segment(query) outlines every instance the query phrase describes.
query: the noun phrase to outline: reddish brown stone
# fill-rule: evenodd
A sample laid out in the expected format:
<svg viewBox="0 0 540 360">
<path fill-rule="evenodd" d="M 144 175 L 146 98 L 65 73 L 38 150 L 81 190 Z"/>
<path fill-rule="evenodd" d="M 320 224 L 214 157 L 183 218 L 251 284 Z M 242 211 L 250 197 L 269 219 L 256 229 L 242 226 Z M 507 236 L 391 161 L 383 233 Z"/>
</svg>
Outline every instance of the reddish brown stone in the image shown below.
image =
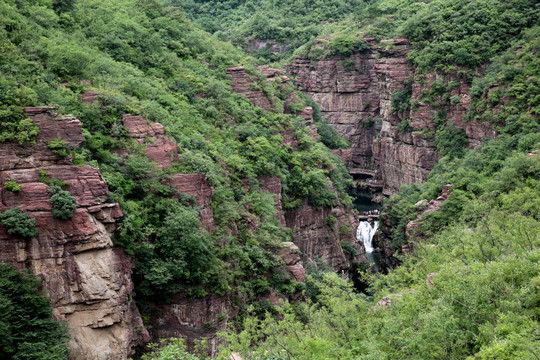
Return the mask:
<svg viewBox="0 0 540 360">
<path fill-rule="evenodd" d="M 27 239 L 8 234 L 4 227 L 0 225 L 0 261 L 8 263 L 20 269 L 29 267 L 41 279 L 51 301 L 55 318 L 68 321 L 71 337 L 70 345 L 72 359 L 125 359 L 133 352 L 134 346 L 150 340 L 138 312 L 130 300 L 133 284 L 131 280 L 132 259 L 126 256 L 122 250 L 113 246 L 111 235 L 115 228 L 115 221 L 123 215 L 117 204 L 107 204 L 108 189 L 98 170 L 89 166 L 79 167 L 71 165 L 71 158 L 60 159 L 46 149 L 46 141 L 60 137 L 71 146 L 76 146 L 84 140 L 80 122 L 72 117 L 54 118 L 50 112 L 54 108 L 42 107 L 25 109 L 40 128 L 35 146 L 22 146 L 6 143 L 0 144 L 0 212 L 17 207 L 36 220 L 37 238 Z M 62 220 L 53 218 L 51 211 L 49 186 L 39 182 L 39 169 L 45 170 L 50 178 L 59 179 L 69 184 L 68 189 L 76 200 L 77 208 L 72 219 Z M 21 191 L 16 193 L 5 190 L 2 184 L 11 179 L 16 180 L 21 186 Z M 97 339 L 90 343 L 87 339 Z"/>
<path fill-rule="evenodd" d="M 215 225 L 213 215 L 213 211 L 210 206 L 212 202 L 212 197 L 215 192 L 214 188 L 208 185 L 208 183 L 205 178 L 204 174 L 198 173 L 194 174 L 175 174 L 171 176 L 170 182 L 173 187 L 180 192 L 185 194 L 192 195 L 197 199 L 197 205 L 202 208 L 199 214 L 204 228 L 211 233 L 215 229 Z"/>
<path fill-rule="evenodd" d="M 140 144 L 144 144 L 147 156 L 149 160 L 157 163 L 160 168 L 170 167 L 174 161 L 178 160 L 178 147 L 172 139 L 165 135 L 164 127 L 158 123 L 149 123 L 141 116 L 133 116 L 129 114 L 123 114 L 123 121 L 129 136 L 137 140 Z"/>
</svg>

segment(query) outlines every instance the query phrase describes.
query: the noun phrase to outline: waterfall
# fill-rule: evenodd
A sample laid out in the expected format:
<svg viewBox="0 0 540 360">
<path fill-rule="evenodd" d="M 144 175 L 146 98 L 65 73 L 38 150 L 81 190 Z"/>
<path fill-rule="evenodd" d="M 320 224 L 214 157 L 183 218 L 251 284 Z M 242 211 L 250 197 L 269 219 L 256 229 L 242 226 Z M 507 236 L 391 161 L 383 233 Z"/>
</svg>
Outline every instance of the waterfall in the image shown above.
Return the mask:
<svg viewBox="0 0 540 360">
<path fill-rule="evenodd" d="M 372 240 L 377 230 L 379 225 L 379 221 L 374 221 L 372 227 L 372 223 L 368 221 L 361 221 L 358 226 L 356 236 L 357 240 L 359 240 L 363 242 L 366 252 L 367 253 L 372 253 L 374 249 L 373 250 L 372 244 Z"/>
</svg>

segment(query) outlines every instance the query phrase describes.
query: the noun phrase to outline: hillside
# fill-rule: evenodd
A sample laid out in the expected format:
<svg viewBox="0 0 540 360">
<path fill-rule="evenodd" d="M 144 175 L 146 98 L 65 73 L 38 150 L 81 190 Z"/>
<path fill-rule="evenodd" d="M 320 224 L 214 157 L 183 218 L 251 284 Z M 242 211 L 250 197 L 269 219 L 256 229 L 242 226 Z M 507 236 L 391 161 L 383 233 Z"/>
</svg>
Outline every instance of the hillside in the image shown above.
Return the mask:
<svg viewBox="0 0 540 360">
<path fill-rule="evenodd" d="M 204 358 L 207 354 L 227 360 L 233 351 L 246 359 L 537 359 L 539 355 L 540 261 L 540 121 L 539 4 L 530 0 L 425 1 L 254 1 L 64 0 L 25 2 L 10 0 L 0 3 L 0 249 L 0 261 L 40 276 L 50 302 L 34 300 L 46 320 L 64 321 L 72 338 L 68 343 L 62 326 L 28 339 L 26 327 L 1 325 L 0 353 L 11 358 L 37 359 L 46 356 L 35 348 L 49 343 L 50 357 L 82 359 L 167 358 Z M 359 214 L 353 210 L 352 186 L 383 202 L 379 230 L 374 241 L 377 266 L 355 235 Z M 144 354 L 145 344 L 170 338 L 185 338 L 189 355 L 182 340 Z M 0 283 L 10 287 L 16 277 L 5 268 Z M 13 324 L 10 306 L 0 324 Z M 28 276 L 22 296 L 36 286 Z"/>
</svg>

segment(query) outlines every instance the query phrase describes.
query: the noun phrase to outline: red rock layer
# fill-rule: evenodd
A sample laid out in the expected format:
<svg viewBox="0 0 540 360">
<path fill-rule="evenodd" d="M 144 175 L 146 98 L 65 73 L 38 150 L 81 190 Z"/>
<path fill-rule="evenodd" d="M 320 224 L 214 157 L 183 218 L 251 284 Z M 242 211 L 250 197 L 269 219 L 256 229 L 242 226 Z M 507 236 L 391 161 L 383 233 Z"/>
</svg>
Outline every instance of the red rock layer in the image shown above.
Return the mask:
<svg viewBox="0 0 540 360">
<path fill-rule="evenodd" d="M 50 113 L 53 108 L 27 108 L 25 113 L 36 122 L 40 129 L 35 146 L 23 146 L 5 143 L 0 145 L 1 162 L 0 181 L 0 213 L 16 206 L 36 220 L 37 237 L 28 239 L 8 234 L 5 228 L 0 225 L 0 261 L 9 263 L 19 268 L 30 268 L 36 276 L 40 276 L 51 300 L 55 318 L 68 321 L 71 337 L 70 345 L 72 359 L 125 359 L 131 354 L 134 346 L 149 339 L 137 309 L 130 301 L 130 295 L 133 289 L 131 278 L 132 260 L 120 249 L 113 246 L 111 235 L 115 228 L 115 221 L 123 215 L 118 204 L 107 203 L 108 189 L 98 169 L 87 166 L 83 167 L 71 166 L 71 157 L 60 159 L 46 149 L 46 141 L 60 137 L 74 147 L 84 141 L 79 120 L 71 117 L 56 117 Z M 39 181 L 39 170 L 45 170 L 50 178 L 58 179 L 69 184 L 68 190 L 76 198 L 77 208 L 73 217 L 67 221 L 53 218 L 49 201 L 49 186 Z M 11 179 L 21 184 L 21 191 L 16 193 L 5 190 L 3 184 Z"/>
<path fill-rule="evenodd" d="M 195 174 L 175 174 L 171 176 L 170 184 L 179 192 L 194 196 L 197 200 L 197 204 L 201 209 L 199 213 L 202 225 L 207 231 L 211 232 L 215 230 L 215 225 L 213 215 L 213 211 L 211 207 L 212 197 L 215 192 L 214 188 L 209 186 L 204 174 L 197 173 Z"/>
<path fill-rule="evenodd" d="M 347 58 L 333 57 L 317 60 L 306 58 L 297 58 L 287 67 L 287 71 L 295 78 L 296 87 L 312 98 L 321 106 L 321 110 L 326 119 L 351 145 L 351 155 L 344 158 L 351 173 L 378 170 L 376 177 L 382 181 L 384 194 L 394 194 L 403 184 L 425 181 L 428 174 L 438 160 L 435 150 L 433 133 L 434 127 L 433 119 L 439 110 L 432 105 L 419 101 L 424 90 L 429 91 L 434 81 L 441 77 L 435 73 L 428 74 L 422 82 L 415 80 L 412 84 L 412 103 L 417 102 L 418 106 L 411 108 L 409 124 L 415 131 L 406 133 L 398 131 L 396 127 L 403 119 L 391 112 L 391 100 L 393 92 L 404 87 L 406 80 L 414 80 L 415 71 L 407 65 L 406 56 L 411 47 L 407 39 L 386 40 L 377 45 L 373 39 L 365 39 L 372 47 L 367 51 L 354 54 Z M 449 121 L 465 130 L 470 146 L 479 146 L 484 138 L 492 138 L 497 135 L 492 126 L 476 120 L 465 122 L 464 116 L 468 110 L 468 85 L 456 75 L 447 76 L 446 82 L 459 80 L 459 85 L 450 91 L 450 97 L 459 97 L 459 102 L 447 107 Z"/>
<path fill-rule="evenodd" d="M 163 168 L 170 167 L 174 161 L 178 160 L 178 147 L 172 139 L 165 135 L 164 126 L 158 123 L 149 123 L 141 116 L 133 116 L 129 114 L 123 114 L 123 122 L 129 136 L 135 139 L 141 144 L 146 145 L 145 150 L 149 160 L 157 163 L 159 167 Z"/>
<path fill-rule="evenodd" d="M 351 243 L 352 244 L 356 242 L 355 231 L 358 226 L 358 222 L 352 211 L 341 206 L 333 207 L 325 207 L 317 209 L 307 204 L 307 198 L 301 207 L 287 212 L 285 216 L 287 227 L 293 229 L 293 241 L 298 247 L 304 255 L 311 259 L 320 258 L 326 260 L 327 264 L 337 270 L 348 268 L 349 264 L 341 246 L 342 241 Z M 328 216 L 332 216 L 337 220 L 334 226 Z"/>
</svg>

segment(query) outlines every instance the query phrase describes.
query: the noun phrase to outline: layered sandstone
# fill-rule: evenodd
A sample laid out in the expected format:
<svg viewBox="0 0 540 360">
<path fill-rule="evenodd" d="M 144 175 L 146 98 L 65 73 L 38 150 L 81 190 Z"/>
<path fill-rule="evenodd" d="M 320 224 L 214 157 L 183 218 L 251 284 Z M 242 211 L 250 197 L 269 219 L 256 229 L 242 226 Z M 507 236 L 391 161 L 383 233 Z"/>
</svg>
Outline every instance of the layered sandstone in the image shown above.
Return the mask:
<svg viewBox="0 0 540 360">
<path fill-rule="evenodd" d="M 197 203 L 196 205 L 200 208 L 199 214 L 202 225 L 207 231 L 211 232 L 215 230 L 215 225 L 213 215 L 213 211 L 211 207 L 212 197 L 215 192 L 214 188 L 209 185 L 204 175 L 200 173 L 193 174 L 175 174 L 171 176 L 170 185 L 180 192 L 194 197 Z"/>
<path fill-rule="evenodd" d="M 130 114 L 123 114 L 123 123 L 129 136 L 135 139 L 139 144 L 144 145 L 147 156 L 149 160 L 157 163 L 159 167 L 163 168 L 170 167 L 174 161 L 178 161 L 178 147 L 172 139 L 165 135 L 165 133 L 163 125 L 158 123 L 149 123 L 141 116 L 133 116 Z"/>
<path fill-rule="evenodd" d="M 496 133 L 492 125 L 477 120 L 465 121 L 464 116 L 468 111 L 470 100 L 468 93 L 469 86 L 457 72 L 443 76 L 435 71 L 422 76 L 407 64 L 406 56 L 411 47 L 407 39 L 386 40 L 376 44 L 375 39 L 364 39 L 371 45 L 369 50 L 354 53 L 348 57 L 331 57 L 315 60 L 305 57 L 297 57 L 286 69 L 294 78 L 296 87 L 318 103 L 325 118 L 351 145 L 351 153 L 343 158 L 353 175 L 370 176 L 382 181 L 383 191 L 387 195 L 395 193 L 403 184 L 423 182 L 438 160 L 435 145 L 435 118 L 440 110 L 446 111 L 446 123 L 464 129 L 471 147 L 479 146 L 485 138 L 494 138 Z M 393 92 L 410 86 L 412 106 L 410 112 L 394 114 L 391 107 Z M 434 82 L 439 80 L 447 84 L 458 84 L 449 89 L 448 96 L 453 99 L 452 103 L 442 101 L 440 96 L 431 102 L 423 100 L 423 94 L 429 93 Z M 409 129 L 401 129 L 397 126 L 404 121 L 408 121 Z"/>
<path fill-rule="evenodd" d="M 379 132 L 384 119 L 391 116 L 390 106 L 392 93 L 401 87 L 403 82 L 409 77 L 410 73 L 405 56 L 410 48 L 409 43 L 403 39 L 396 40 L 389 46 L 376 45 L 373 39 L 367 39 L 372 47 L 371 51 L 357 52 L 348 58 L 336 57 L 329 57 L 318 60 L 298 57 L 287 67 L 287 71 L 294 77 L 296 87 L 317 102 L 326 121 L 334 127 L 351 145 L 351 153 L 346 163 L 350 169 L 374 169 L 374 163 L 372 146 L 373 141 Z"/>
<path fill-rule="evenodd" d="M 238 307 L 232 305 L 230 296 L 213 295 L 196 299 L 189 299 L 181 294 L 174 294 L 168 296 L 166 301 L 161 300 L 154 303 L 155 309 L 157 310 L 151 320 L 152 327 L 150 331 L 153 339 L 184 338 L 188 347 L 192 349 L 196 346 L 197 342 L 204 339 L 207 341 L 207 351 L 211 354 L 215 354 L 220 341 L 217 335 L 217 332 L 226 330 L 226 326 L 229 319 L 237 315 L 238 311 Z"/>
<path fill-rule="evenodd" d="M 114 247 L 111 238 L 116 220 L 123 215 L 117 203 L 107 203 L 108 189 L 98 169 L 87 166 L 79 167 L 71 165 L 71 157 L 59 158 L 46 149 L 46 142 L 60 137 L 72 147 L 78 146 L 83 140 L 80 121 L 72 117 L 58 117 L 52 112 L 53 108 L 25 108 L 27 115 L 33 119 L 40 129 L 35 146 L 24 146 L 4 143 L 0 145 L 1 162 L 0 185 L 11 179 L 21 185 L 21 191 L 13 193 L 0 186 L 0 212 L 16 206 L 36 220 L 37 237 L 29 239 L 7 234 L 5 227 L 0 226 L 0 261 L 9 263 L 19 268 L 29 268 L 36 275 L 41 277 L 52 303 L 54 316 L 59 320 L 66 320 L 71 334 L 70 346 L 72 359 L 125 359 L 131 354 L 135 346 L 149 339 L 137 309 L 129 298 L 134 286 L 131 280 L 132 259 L 126 256 L 122 249 Z M 67 188 L 76 200 L 77 208 L 72 219 L 62 220 L 52 218 L 49 186 L 39 181 L 44 171 L 50 179 L 57 179 L 69 184 Z"/>
</svg>

